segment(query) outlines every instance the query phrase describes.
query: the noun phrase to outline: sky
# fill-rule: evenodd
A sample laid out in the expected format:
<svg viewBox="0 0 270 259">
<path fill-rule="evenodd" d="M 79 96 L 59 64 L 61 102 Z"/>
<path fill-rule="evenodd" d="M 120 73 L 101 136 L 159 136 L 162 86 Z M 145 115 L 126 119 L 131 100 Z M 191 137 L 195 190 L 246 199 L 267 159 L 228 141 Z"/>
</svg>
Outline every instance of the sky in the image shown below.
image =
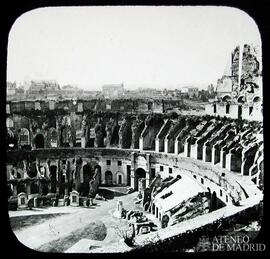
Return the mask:
<svg viewBox="0 0 270 259">
<path fill-rule="evenodd" d="M 25 80 L 56 80 L 60 85 L 71 84 L 89 90 L 101 90 L 102 85 L 123 83 L 126 89 L 131 89 L 139 87 L 176 88 L 187 85 L 207 85 L 211 83 L 215 84 L 217 79 L 221 77 L 232 51 L 237 45 L 247 43 L 261 46 L 260 34 L 257 25 L 249 15 L 239 9 L 227 7 L 177 6 L 123 6 L 93 7 L 50 7 L 35 9 L 21 15 L 14 23 L 9 33 L 7 67 L 7 81 L 22 83 Z"/>
</svg>

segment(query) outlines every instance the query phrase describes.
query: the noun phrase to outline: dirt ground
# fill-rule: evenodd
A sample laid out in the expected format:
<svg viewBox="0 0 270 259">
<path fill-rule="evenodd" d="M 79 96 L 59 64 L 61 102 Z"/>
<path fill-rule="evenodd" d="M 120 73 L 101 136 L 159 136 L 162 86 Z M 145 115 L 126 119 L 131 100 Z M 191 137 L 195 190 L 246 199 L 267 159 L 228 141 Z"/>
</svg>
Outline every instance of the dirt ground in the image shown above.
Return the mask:
<svg viewBox="0 0 270 259">
<path fill-rule="evenodd" d="M 42 214 L 36 216 L 34 211 L 30 216 L 29 211 L 25 210 L 25 217 L 23 217 L 23 211 L 17 211 L 17 214 L 21 216 L 16 219 L 16 211 L 12 212 L 11 221 L 11 225 L 16 236 L 21 243 L 32 249 L 45 252 L 63 252 L 80 240 L 80 239 L 85 238 L 96 240 L 104 240 L 104 244 L 111 244 L 120 240 L 121 238 L 118 233 L 117 229 L 127 229 L 127 222 L 123 219 L 119 219 L 112 216 L 112 214 L 116 208 L 117 200 L 121 200 L 125 209 L 137 209 L 134 203 L 134 199 L 138 193 L 133 193 L 105 201 L 99 200 L 95 200 L 95 205 L 88 208 L 80 207 L 58 207 L 43 209 Z M 61 215 L 61 208 L 66 213 Z M 46 210 L 50 211 L 50 214 L 46 214 Z M 70 208 L 70 213 L 67 212 Z"/>
</svg>

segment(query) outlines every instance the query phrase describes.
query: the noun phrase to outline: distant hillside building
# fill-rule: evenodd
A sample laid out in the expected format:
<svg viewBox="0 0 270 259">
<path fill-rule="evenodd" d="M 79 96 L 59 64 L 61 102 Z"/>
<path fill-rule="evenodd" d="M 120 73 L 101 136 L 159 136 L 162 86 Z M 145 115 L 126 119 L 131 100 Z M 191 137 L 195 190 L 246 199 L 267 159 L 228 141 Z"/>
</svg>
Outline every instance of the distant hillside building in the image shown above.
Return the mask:
<svg viewBox="0 0 270 259">
<path fill-rule="evenodd" d="M 196 87 L 183 87 L 181 90 L 182 95 L 188 96 L 190 98 L 197 98 L 199 95 L 199 89 Z"/>
<path fill-rule="evenodd" d="M 48 94 L 53 95 L 51 94 L 56 94 L 59 92 L 60 88 L 59 84 L 54 80 L 34 80 L 36 81 L 31 81 L 30 87 L 29 88 L 28 93 L 31 97 L 33 95 L 37 97 L 38 98 L 43 98 L 47 96 Z"/>
<path fill-rule="evenodd" d="M 103 94 L 105 98 L 116 98 L 120 97 L 124 95 L 124 85 L 122 84 L 110 84 L 108 85 L 103 85 L 102 88 L 102 94 Z"/>
<path fill-rule="evenodd" d="M 83 90 L 77 87 L 70 85 L 64 85 L 63 87 L 62 85 L 60 92 L 63 98 L 72 98 L 81 96 L 83 92 Z"/>
<path fill-rule="evenodd" d="M 11 82 L 7 82 L 7 95 L 15 95 L 16 93 L 16 82 L 12 83 Z"/>
</svg>

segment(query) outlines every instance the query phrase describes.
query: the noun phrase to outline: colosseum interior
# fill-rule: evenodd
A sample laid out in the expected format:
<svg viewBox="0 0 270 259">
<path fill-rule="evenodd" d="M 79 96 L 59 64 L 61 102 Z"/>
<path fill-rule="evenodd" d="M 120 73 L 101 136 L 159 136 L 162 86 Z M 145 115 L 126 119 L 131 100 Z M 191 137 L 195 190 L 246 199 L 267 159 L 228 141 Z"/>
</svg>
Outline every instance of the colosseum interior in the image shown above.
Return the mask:
<svg viewBox="0 0 270 259">
<path fill-rule="evenodd" d="M 7 135 L 6 139 L 7 159 L 6 168 L 10 214 L 13 210 L 24 211 L 32 211 L 42 208 L 59 208 L 58 213 L 72 207 L 88 208 L 92 206 L 97 211 L 108 207 L 102 201 L 107 200 L 111 201 L 108 194 L 114 193 L 113 199 L 115 212 L 110 216 L 121 219 L 130 220 L 137 247 L 151 247 L 156 231 L 153 226 L 158 228 L 160 247 L 169 246 L 178 238 L 189 240 L 196 231 L 201 228 L 208 231 L 217 224 L 233 225 L 241 217 L 247 218 L 252 217 L 249 209 L 257 210 L 262 201 L 264 168 L 263 163 L 263 125 L 261 119 L 255 120 L 250 117 L 239 118 L 227 112 L 227 105 L 246 108 L 243 103 L 237 103 L 237 98 L 250 88 L 243 88 L 237 97 L 231 91 L 229 100 L 223 97 L 229 95 L 224 89 L 223 80 L 229 80 L 240 86 L 233 73 L 224 77 L 218 83 L 217 100 L 208 107 L 204 116 L 184 115 L 164 112 L 164 107 L 173 107 L 182 101 L 169 100 L 165 101 L 131 100 L 73 100 L 55 101 L 50 100 L 12 101 L 7 102 Z M 43 251 L 51 251 L 43 245 L 52 243 L 54 238 L 32 240 L 28 237 L 40 230 L 33 226 L 29 231 L 28 236 L 15 232 L 18 239 L 31 248 Z M 93 251 L 114 252 L 118 249 L 113 242 L 112 246 L 98 245 Z M 84 217 L 90 217 L 91 213 L 101 218 L 105 215 L 95 214 L 94 210 L 84 212 Z M 79 232 L 77 225 L 69 222 L 69 231 Z M 218 110 L 209 112 L 215 104 L 220 109 L 226 109 L 224 114 Z M 134 249 L 132 245 L 124 247 L 119 245 L 124 252 Z M 251 102 L 258 93 L 249 93 Z M 61 219 L 58 224 L 65 224 L 65 218 Z M 244 53 L 251 51 L 246 45 Z M 246 63 L 254 68 L 254 62 Z M 57 239 L 58 244 L 61 239 L 66 233 Z M 257 74 L 253 77 L 261 77 L 255 68 Z M 245 84 L 243 77 L 240 84 Z M 120 221 L 114 224 L 125 224 Z M 245 59 L 251 55 L 243 55 Z"/>
</svg>

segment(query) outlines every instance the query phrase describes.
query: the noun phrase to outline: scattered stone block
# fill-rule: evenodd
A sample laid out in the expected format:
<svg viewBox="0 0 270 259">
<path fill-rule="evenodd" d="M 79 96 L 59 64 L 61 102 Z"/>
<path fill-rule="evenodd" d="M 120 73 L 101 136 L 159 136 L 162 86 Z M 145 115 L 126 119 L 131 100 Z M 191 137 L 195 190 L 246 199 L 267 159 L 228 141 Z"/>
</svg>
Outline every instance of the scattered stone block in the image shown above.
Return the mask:
<svg viewBox="0 0 270 259">
<path fill-rule="evenodd" d="M 72 191 L 70 194 L 70 206 L 73 206 L 78 207 L 79 205 L 79 193 L 76 191 Z"/>
<path fill-rule="evenodd" d="M 56 205 L 60 206 L 64 206 L 64 199 L 59 199 L 58 202 L 58 204 Z"/>
<path fill-rule="evenodd" d="M 20 193 L 19 193 L 17 197 L 18 197 L 18 208 L 26 208 L 27 206 L 27 199 L 28 201 L 26 193 L 22 193 L 24 192 Z"/>
<path fill-rule="evenodd" d="M 123 202 L 119 200 L 117 202 L 117 207 L 113 215 L 118 218 L 120 218 L 118 219 L 122 218 L 123 204 Z"/>
</svg>

